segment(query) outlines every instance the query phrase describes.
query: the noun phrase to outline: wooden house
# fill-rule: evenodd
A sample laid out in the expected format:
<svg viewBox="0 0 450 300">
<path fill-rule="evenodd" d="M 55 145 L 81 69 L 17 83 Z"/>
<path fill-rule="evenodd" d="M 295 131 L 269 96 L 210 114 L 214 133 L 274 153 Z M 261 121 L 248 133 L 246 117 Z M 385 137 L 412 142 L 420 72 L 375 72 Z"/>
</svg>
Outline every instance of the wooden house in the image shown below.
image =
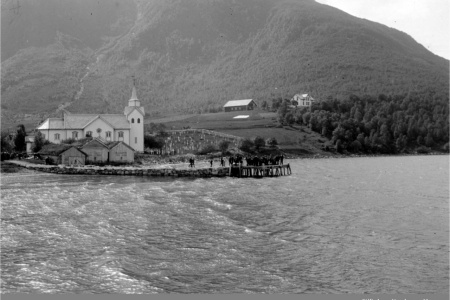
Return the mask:
<svg viewBox="0 0 450 300">
<path fill-rule="evenodd" d="M 109 151 L 109 162 L 125 162 L 129 163 L 134 162 L 134 150 L 124 142 L 113 142 L 108 145 Z"/>
<path fill-rule="evenodd" d="M 60 144 L 61 145 L 49 144 L 51 145 L 46 145 L 37 153 L 46 158 L 50 157 L 55 164 L 74 165 L 85 165 L 86 161 L 87 154 L 83 152 L 83 151 L 72 145 Z"/>
<path fill-rule="evenodd" d="M 90 162 L 95 163 L 104 162 L 108 162 L 109 160 L 109 149 L 107 145 L 107 142 L 99 138 L 94 138 L 86 143 L 81 147 L 82 151 L 86 153 L 88 155 L 87 158 L 88 163 Z"/>
<path fill-rule="evenodd" d="M 100 138 L 94 138 L 80 147 L 88 156 L 87 161 L 91 163 L 97 163 L 118 162 L 129 163 L 134 162 L 134 156 L 135 150 L 129 146 L 129 145 L 122 141 L 108 142 Z"/>
<path fill-rule="evenodd" d="M 310 107 L 315 100 L 311 95 L 307 94 L 297 94 L 291 99 L 291 103 L 295 106 L 302 107 Z"/>
</svg>

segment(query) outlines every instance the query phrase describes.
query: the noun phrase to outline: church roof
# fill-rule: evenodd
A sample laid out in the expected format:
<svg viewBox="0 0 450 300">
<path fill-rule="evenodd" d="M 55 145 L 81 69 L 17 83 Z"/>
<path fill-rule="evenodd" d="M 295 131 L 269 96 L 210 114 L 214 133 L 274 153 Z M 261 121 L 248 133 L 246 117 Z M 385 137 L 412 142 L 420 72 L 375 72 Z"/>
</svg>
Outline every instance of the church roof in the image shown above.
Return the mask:
<svg viewBox="0 0 450 300">
<path fill-rule="evenodd" d="M 74 148 L 80 152 L 85 155 L 87 155 L 86 153 L 76 147 L 72 145 L 64 144 L 51 144 L 47 145 L 44 145 L 42 149 L 38 152 L 38 154 L 45 155 L 58 156 L 71 148 Z"/>
<path fill-rule="evenodd" d="M 40 130 L 49 129 L 64 129 L 64 119 L 60 118 L 50 118 L 48 119 L 40 125 L 39 125 L 37 129 L 42 129 Z"/>
<path fill-rule="evenodd" d="M 126 129 L 130 128 L 129 123 L 125 115 L 119 114 L 102 114 L 98 115 L 88 114 L 67 114 L 64 118 L 64 129 L 82 129 L 97 118 L 99 117 L 107 122 L 116 129 Z"/>
<path fill-rule="evenodd" d="M 109 149 L 113 149 L 115 147 L 120 144 L 122 144 L 126 147 L 132 150 L 132 151 L 136 151 L 134 149 L 127 144 L 122 141 L 113 141 L 115 142 L 111 142 L 107 145 Z"/>
<path fill-rule="evenodd" d="M 229 107 L 240 106 L 244 106 L 249 104 L 254 100 L 250 99 L 246 99 L 242 100 L 232 100 L 227 102 L 223 107 Z"/>
</svg>

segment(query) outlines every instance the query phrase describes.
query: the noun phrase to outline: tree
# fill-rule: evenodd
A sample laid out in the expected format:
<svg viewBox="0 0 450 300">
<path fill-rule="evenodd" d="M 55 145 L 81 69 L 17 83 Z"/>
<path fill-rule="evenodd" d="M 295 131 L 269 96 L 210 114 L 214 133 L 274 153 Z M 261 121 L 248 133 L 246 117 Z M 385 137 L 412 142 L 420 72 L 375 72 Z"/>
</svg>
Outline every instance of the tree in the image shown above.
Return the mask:
<svg viewBox="0 0 450 300">
<path fill-rule="evenodd" d="M 337 152 L 341 153 L 343 149 L 342 148 L 342 142 L 339 138 L 336 142 L 336 152 Z"/>
<path fill-rule="evenodd" d="M 218 145 L 220 152 L 221 150 L 222 154 L 225 154 L 226 153 L 229 147 L 230 143 L 229 141 L 223 140 L 219 143 L 219 145 Z"/>
<path fill-rule="evenodd" d="M 251 152 L 254 145 L 253 141 L 248 138 L 246 138 L 240 142 L 239 149 L 245 152 Z"/>
<path fill-rule="evenodd" d="M 417 146 L 418 144 L 419 146 L 424 144 L 424 138 L 423 137 L 419 135 L 416 142 L 417 142 Z"/>
<path fill-rule="evenodd" d="M 14 141 L 15 147 L 15 151 L 20 152 L 22 152 L 26 150 L 26 145 L 25 141 L 26 133 L 25 128 L 23 124 L 20 124 L 17 128 L 17 132 Z"/>
<path fill-rule="evenodd" d="M 201 149 L 198 153 L 198 154 L 203 155 L 214 152 L 218 151 L 217 150 L 217 149 L 214 145 L 210 144 L 205 145 L 202 149 L 201 147 Z"/>
<path fill-rule="evenodd" d="M 266 144 L 269 146 L 273 148 L 277 146 L 278 144 L 277 140 L 275 139 L 277 138 L 272 137 L 270 138 L 269 138 L 266 140 Z"/>
<path fill-rule="evenodd" d="M 263 110 L 267 110 L 268 109 L 268 105 L 266 100 L 265 99 L 262 103 L 261 107 Z"/>
<path fill-rule="evenodd" d="M 164 145 L 164 141 L 160 138 L 155 137 L 150 135 L 145 135 L 144 138 L 144 146 L 145 148 L 156 149 L 161 149 Z"/>
<path fill-rule="evenodd" d="M 432 133 L 428 133 L 425 139 L 425 144 L 427 147 L 431 147 L 434 146 L 435 143 L 431 134 Z"/>
<path fill-rule="evenodd" d="M 357 140 L 355 140 L 350 144 L 350 148 L 351 148 L 353 152 L 358 152 L 360 151 L 362 147 L 361 143 Z"/>
<path fill-rule="evenodd" d="M 265 141 L 262 137 L 258 136 L 256 137 L 255 137 L 254 141 L 253 141 L 255 149 L 258 151 L 261 150 L 259 149 L 265 146 Z"/>
<path fill-rule="evenodd" d="M 9 136 L 9 133 L 7 132 L 1 132 L 1 151 L 4 152 L 11 152 L 13 148 L 12 142 Z"/>
<path fill-rule="evenodd" d="M 46 141 L 43 136 L 41 132 L 39 131 L 36 132 L 34 139 L 34 145 L 32 149 L 33 152 L 39 152 L 45 144 Z"/>
<path fill-rule="evenodd" d="M 295 121 L 294 116 L 291 112 L 290 112 L 286 113 L 286 114 L 284 118 L 285 123 L 289 124 L 287 125 L 292 125 L 294 122 Z"/>
<path fill-rule="evenodd" d="M 285 101 L 283 101 L 279 107 L 277 112 L 278 116 L 278 119 L 280 123 L 283 123 L 285 121 L 285 117 L 289 109 L 288 107 L 288 103 Z"/>
</svg>

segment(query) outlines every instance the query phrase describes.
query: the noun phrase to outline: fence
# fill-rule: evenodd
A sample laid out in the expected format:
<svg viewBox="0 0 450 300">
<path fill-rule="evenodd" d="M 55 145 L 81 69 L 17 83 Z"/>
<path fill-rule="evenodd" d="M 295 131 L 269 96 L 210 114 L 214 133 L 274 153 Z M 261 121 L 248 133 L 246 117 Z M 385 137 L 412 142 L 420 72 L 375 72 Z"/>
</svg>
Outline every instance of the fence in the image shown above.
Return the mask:
<svg viewBox="0 0 450 300">
<path fill-rule="evenodd" d="M 165 144 L 161 150 L 161 154 L 168 154 L 172 155 L 179 154 L 195 153 L 208 145 L 218 146 L 221 141 L 229 141 L 232 147 L 238 147 L 242 138 L 235 136 L 218 132 L 202 129 L 186 129 L 182 130 L 176 130 L 166 131 L 170 135 L 165 140 Z"/>
</svg>

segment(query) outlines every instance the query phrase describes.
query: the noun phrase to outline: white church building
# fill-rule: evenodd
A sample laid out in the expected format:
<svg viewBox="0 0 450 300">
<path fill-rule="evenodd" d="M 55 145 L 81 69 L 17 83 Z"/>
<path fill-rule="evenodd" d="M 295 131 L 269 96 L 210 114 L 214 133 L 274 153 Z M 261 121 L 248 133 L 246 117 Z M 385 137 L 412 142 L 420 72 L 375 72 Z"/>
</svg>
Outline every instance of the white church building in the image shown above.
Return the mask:
<svg viewBox="0 0 450 300">
<path fill-rule="evenodd" d="M 145 112 L 144 107 L 140 106 L 140 102 L 137 97 L 135 84 L 133 82 L 132 96 L 124 110 L 124 114 L 73 114 L 65 111 L 62 118 L 48 118 L 36 128 L 43 134 L 45 139 L 53 143 L 58 144 L 63 140 L 71 138 L 76 140 L 88 137 L 99 137 L 106 141 L 123 141 L 136 151 L 140 152 L 144 152 L 144 120 Z"/>
</svg>

